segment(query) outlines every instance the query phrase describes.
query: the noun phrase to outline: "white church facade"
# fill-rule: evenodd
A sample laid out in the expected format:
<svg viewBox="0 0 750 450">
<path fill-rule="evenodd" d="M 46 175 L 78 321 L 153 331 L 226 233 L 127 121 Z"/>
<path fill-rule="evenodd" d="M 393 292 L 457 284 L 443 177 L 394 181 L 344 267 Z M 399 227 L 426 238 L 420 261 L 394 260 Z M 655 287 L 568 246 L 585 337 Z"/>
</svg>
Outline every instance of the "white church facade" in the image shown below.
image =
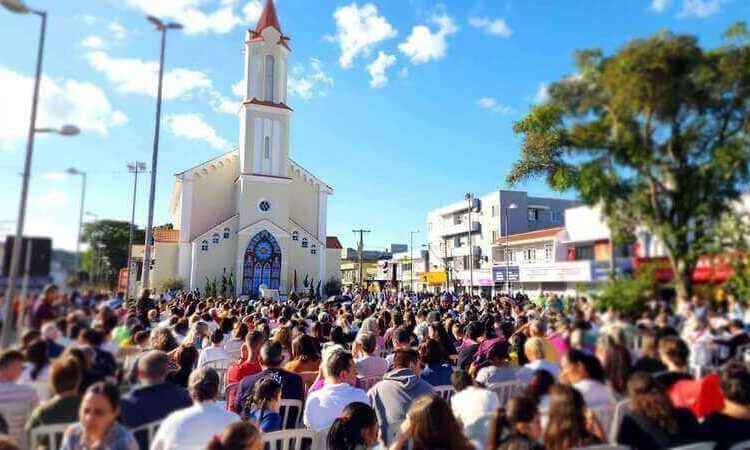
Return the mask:
<svg viewBox="0 0 750 450">
<path fill-rule="evenodd" d="M 334 237 L 327 237 L 327 200 L 334 190 L 289 157 L 290 118 L 293 112 L 287 104 L 287 61 L 290 54 L 289 38 L 283 34 L 272 0 L 268 0 L 255 30 L 247 30 L 244 43 L 245 99 L 239 110 L 239 148 L 175 175 L 170 207 L 174 228 L 180 231 L 172 234 L 174 242 L 155 242 L 155 263 L 152 271 L 153 287 L 166 276 L 178 276 L 186 282 L 186 287 L 204 292 L 206 281 L 232 276 L 236 295 L 258 296 L 261 287 L 278 290 L 282 296 L 293 290 L 306 291 L 305 280 L 313 289 L 330 278 L 340 279 L 340 242 Z"/>
</svg>

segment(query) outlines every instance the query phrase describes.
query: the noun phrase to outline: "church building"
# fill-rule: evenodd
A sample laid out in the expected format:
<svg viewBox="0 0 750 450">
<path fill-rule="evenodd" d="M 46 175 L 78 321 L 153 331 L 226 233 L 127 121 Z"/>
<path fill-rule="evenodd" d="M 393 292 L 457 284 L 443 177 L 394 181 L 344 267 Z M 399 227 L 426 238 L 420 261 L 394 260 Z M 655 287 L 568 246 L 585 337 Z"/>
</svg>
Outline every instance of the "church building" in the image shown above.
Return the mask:
<svg viewBox="0 0 750 450">
<path fill-rule="evenodd" d="M 290 122 L 293 112 L 288 105 L 287 78 L 290 39 L 283 32 L 272 0 L 268 0 L 255 29 L 246 31 L 244 46 L 244 99 L 239 112 L 239 145 L 237 149 L 176 174 L 170 205 L 174 228 L 179 231 L 172 242 L 155 242 L 155 263 L 152 272 L 153 287 L 167 276 L 179 276 L 189 288 L 204 292 L 207 281 L 232 279 L 236 295 L 258 296 L 262 288 L 277 290 L 282 297 L 293 290 L 306 292 L 331 278 L 340 279 L 341 245 L 336 237 L 326 237 L 327 201 L 334 189 L 289 157 Z"/>
</svg>

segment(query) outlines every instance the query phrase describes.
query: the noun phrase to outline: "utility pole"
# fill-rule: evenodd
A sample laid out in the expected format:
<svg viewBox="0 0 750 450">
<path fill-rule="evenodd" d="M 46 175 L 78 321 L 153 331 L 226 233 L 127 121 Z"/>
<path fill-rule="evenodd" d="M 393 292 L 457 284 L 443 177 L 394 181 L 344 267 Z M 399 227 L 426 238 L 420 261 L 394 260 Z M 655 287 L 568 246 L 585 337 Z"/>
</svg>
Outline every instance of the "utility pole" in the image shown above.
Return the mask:
<svg viewBox="0 0 750 450">
<path fill-rule="evenodd" d="M 409 246 L 410 254 L 410 288 L 411 292 L 414 292 L 414 272 L 413 249 L 413 235 L 418 233 L 421 231 L 417 230 L 415 231 L 410 231 L 410 248 Z"/>
<path fill-rule="evenodd" d="M 473 276 L 474 256 L 472 244 L 472 231 L 471 212 L 473 208 L 473 193 L 466 193 L 465 198 L 468 202 L 468 234 L 469 256 L 469 270 L 470 274 L 469 291 L 469 296 L 473 295 Z"/>
<path fill-rule="evenodd" d="M 354 232 L 352 233 L 359 234 L 358 251 L 358 266 L 359 278 L 358 283 L 362 286 L 363 272 L 362 262 L 363 256 L 363 235 L 366 233 L 370 233 L 370 230 L 361 229 L 357 229 L 352 231 Z"/>
</svg>

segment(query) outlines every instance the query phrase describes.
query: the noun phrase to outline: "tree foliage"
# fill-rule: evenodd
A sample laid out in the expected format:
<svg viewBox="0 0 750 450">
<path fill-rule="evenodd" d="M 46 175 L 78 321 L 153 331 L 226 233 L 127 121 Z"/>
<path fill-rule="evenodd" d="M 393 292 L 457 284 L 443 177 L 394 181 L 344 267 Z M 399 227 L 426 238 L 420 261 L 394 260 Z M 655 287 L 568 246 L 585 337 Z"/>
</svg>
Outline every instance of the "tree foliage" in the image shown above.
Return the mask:
<svg viewBox="0 0 750 450">
<path fill-rule="evenodd" d="M 184 289 L 185 283 L 183 279 L 178 277 L 168 277 L 161 281 L 159 288 L 161 292 L 166 292 L 170 290 L 174 290 L 179 291 Z"/>
<path fill-rule="evenodd" d="M 677 295 L 685 299 L 691 293 L 691 274 L 707 238 L 706 231 L 715 220 L 725 214 L 750 179 L 748 170 L 750 121 L 750 37 L 744 23 L 732 26 L 724 36 L 726 44 L 714 49 L 701 49 L 695 37 L 664 32 L 648 38 L 634 40 L 612 55 L 606 57 L 600 49 L 575 52 L 578 73 L 550 85 L 550 101 L 533 107 L 527 116 L 514 125 L 514 130 L 524 136 L 520 160 L 516 162 L 507 180 L 512 184 L 534 177 L 544 177 L 550 186 L 559 191 L 575 190 L 587 205 L 600 204 L 617 240 L 633 236 L 640 225 L 662 241 L 675 276 Z"/>
<path fill-rule="evenodd" d="M 328 297 L 335 296 L 341 294 L 342 290 L 342 284 L 340 280 L 333 278 L 329 278 L 324 284 L 322 289 L 325 296 Z"/>
<path fill-rule="evenodd" d="M 634 318 L 646 308 L 648 302 L 653 298 L 655 286 L 653 272 L 646 272 L 633 276 L 610 279 L 596 300 L 596 305 L 598 309 L 602 309 L 612 308 L 626 315 Z"/>
<path fill-rule="evenodd" d="M 130 223 L 125 221 L 109 220 L 106 219 L 84 224 L 82 235 L 82 242 L 86 242 L 91 250 L 100 246 L 102 279 L 117 280 L 117 275 L 119 270 L 127 266 L 128 245 L 129 239 Z M 133 243 L 141 243 L 145 241 L 145 234 L 143 230 L 136 227 L 134 231 Z M 90 249 L 89 253 L 93 253 Z"/>
</svg>

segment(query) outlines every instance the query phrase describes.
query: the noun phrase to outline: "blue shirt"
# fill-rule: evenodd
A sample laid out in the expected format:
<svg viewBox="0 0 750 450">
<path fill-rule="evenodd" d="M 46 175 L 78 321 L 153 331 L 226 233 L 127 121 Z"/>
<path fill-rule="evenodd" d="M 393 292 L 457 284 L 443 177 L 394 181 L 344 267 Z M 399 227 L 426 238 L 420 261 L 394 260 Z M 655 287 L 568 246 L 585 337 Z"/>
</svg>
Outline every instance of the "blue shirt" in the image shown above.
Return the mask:
<svg viewBox="0 0 750 450">
<path fill-rule="evenodd" d="M 427 365 L 422 371 L 420 377 L 423 380 L 429 383 L 433 386 L 440 386 L 451 385 L 451 377 L 453 370 L 452 366 L 449 364 L 443 363 L 445 364 L 433 365 Z"/>
<path fill-rule="evenodd" d="M 261 409 L 257 408 L 252 408 L 249 414 L 249 419 L 258 421 L 262 432 L 272 432 L 282 430 L 282 420 L 281 415 L 277 412 L 272 412 L 268 410 L 263 410 L 261 417 Z"/>
</svg>

